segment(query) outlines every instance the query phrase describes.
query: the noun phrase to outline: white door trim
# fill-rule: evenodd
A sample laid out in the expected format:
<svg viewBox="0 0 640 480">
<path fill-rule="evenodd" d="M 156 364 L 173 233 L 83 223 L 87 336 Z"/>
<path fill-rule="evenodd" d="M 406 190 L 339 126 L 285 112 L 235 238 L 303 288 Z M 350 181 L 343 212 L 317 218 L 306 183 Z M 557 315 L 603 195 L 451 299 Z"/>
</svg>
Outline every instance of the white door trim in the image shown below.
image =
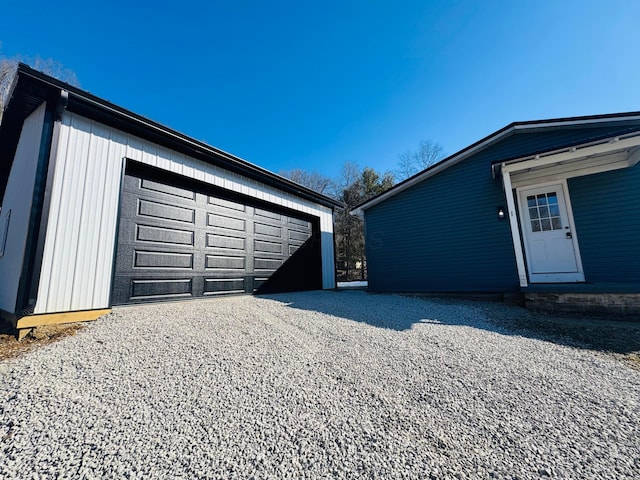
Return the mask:
<svg viewBox="0 0 640 480">
<path fill-rule="evenodd" d="M 580 282 L 584 281 L 584 274 L 579 247 L 578 237 L 575 226 L 568 186 L 566 179 L 517 187 L 516 190 L 516 196 L 526 260 L 529 280 L 532 283 L 553 283 Z M 563 198 L 566 210 L 571 233 L 571 238 L 576 261 L 577 271 L 569 273 L 561 273 L 535 274 L 531 273 L 530 251 L 528 241 L 527 230 L 523 224 L 523 219 L 526 218 L 520 195 L 523 190 L 531 190 L 539 188 L 551 187 L 552 186 L 560 186 L 563 193 Z"/>
</svg>

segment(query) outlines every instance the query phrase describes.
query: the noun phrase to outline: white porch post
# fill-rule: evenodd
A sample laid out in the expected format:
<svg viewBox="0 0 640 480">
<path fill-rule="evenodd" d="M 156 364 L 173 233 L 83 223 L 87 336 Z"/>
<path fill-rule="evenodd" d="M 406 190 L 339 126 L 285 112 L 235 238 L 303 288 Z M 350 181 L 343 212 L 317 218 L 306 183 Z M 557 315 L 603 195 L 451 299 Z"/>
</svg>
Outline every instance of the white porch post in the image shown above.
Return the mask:
<svg viewBox="0 0 640 480">
<path fill-rule="evenodd" d="M 522 245 L 518 225 L 515 202 L 513 194 L 510 176 L 509 172 L 505 165 L 502 165 L 501 172 L 504 190 L 507 202 L 507 206 L 514 250 L 520 285 L 522 287 L 526 287 L 528 283 Z"/>
</svg>

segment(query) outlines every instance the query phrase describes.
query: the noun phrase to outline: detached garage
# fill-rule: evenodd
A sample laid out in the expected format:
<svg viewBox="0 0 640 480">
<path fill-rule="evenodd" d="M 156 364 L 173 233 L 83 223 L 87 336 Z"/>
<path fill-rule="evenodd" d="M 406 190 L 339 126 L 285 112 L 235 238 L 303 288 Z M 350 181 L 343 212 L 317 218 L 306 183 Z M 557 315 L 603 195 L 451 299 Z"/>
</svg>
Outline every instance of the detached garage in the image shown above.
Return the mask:
<svg viewBox="0 0 640 480">
<path fill-rule="evenodd" d="M 14 87 L 0 126 L 0 310 L 19 330 L 49 323 L 95 319 L 115 305 L 185 299 L 242 293 L 246 294 L 334 288 L 333 210 L 342 204 L 231 155 L 190 138 L 20 64 Z"/>
</svg>

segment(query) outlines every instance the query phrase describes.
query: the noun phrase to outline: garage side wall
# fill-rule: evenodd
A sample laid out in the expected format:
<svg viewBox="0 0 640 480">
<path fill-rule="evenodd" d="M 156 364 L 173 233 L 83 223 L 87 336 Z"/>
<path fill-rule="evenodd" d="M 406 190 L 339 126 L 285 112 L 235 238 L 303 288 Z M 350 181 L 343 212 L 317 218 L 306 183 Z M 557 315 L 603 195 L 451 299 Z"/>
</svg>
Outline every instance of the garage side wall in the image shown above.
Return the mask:
<svg viewBox="0 0 640 480">
<path fill-rule="evenodd" d="M 43 102 L 24 122 L 18 145 L 2 203 L 2 210 L 0 214 L 0 242 L 4 242 L 4 252 L 0 259 L 0 309 L 10 313 L 15 313 L 17 296 L 25 253 L 33 195 L 46 107 Z M 5 240 L 5 231 L 7 236 Z"/>
<path fill-rule="evenodd" d="M 55 162 L 55 171 L 36 309 L 34 313 L 47 313 L 105 308 L 109 306 L 118 214 L 120 184 L 124 157 L 133 160 L 297 211 L 319 217 L 322 239 L 323 288 L 335 288 L 333 249 L 333 219 L 331 209 L 313 203 L 244 177 L 143 140 L 69 112 L 64 112 Z"/>
</svg>

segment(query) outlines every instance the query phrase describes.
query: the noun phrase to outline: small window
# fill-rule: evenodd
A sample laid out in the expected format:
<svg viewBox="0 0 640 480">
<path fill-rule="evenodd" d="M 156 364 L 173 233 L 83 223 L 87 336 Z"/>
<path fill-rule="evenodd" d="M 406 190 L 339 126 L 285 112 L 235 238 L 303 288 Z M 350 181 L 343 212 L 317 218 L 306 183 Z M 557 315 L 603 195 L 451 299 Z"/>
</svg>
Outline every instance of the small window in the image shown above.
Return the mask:
<svg viewBox="0 0 640 480">
<path fill-rule="evenodd" d="M 527 201 L 529 217 L 531 222 L 531 232 L 542 232 L 554 230 L 561 230 L 562 226 L 560 216 L 560 211 L 557 194 L 554 191 L 549 193 L 527 196 Z"/>
<path fill-rule="evenodd" d="M 6 214 L 2 219 L 2 221 L 0 224 L 0 258 L 4 256 L 6 244 L 8 236 L 9 225 L 11 210 L 8 210 Z"/>
</svg>

